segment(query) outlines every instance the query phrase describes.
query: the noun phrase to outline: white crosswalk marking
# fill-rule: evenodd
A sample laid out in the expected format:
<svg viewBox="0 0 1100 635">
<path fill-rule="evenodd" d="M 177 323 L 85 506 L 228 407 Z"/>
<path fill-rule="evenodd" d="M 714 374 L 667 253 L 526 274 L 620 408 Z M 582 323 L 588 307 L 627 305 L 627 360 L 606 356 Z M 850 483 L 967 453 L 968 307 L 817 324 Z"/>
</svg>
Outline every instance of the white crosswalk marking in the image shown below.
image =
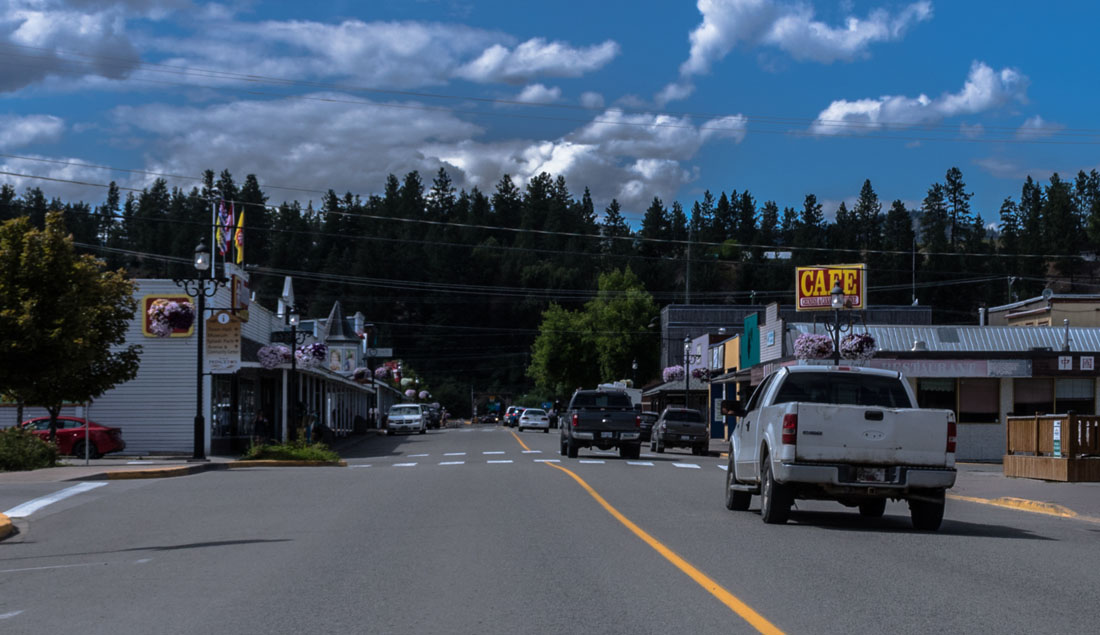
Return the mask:
<svg viewBox="0 0 1100 635">
<path fill-rule="evenodd" d="M 579 463 L 586 464 L 604 464 L 607 462 L 603 460 L 579 460 Z"/>
<path fill-rule="evenodd" d="M 523 454 L 528 454 L 543 453 L 539 450 L 525 450 L 524 449 Z"/>
<path fill-rule="evenodd" d="M 431 455 L 426 453 L 424 454 L 416 454 L 408 455 L 409 458 L 426 457 Z"/>
<path fill-rule="evenodd" d="M 444 456 L 465 456 L 467 452 L 452 452 L 450 453 L 444 453 Z"/>
<path fill-rule="evenodd" d="M 679 468 L 697 469 L 701 469 L 699 465 L 695 464 L 673 463 L 673 466 Z"/>
<path fill-rule="evenodd" d="M 447 461 L 443 462 L 440 462 L 439 465 L 462 465 L 466 462 L 464 461 Z"/>
<path fill-rule="evenodd" d="M 487 463 L 490 464 L 510 464 L 514 462 L 511 460 L 488 460 Z"/>
<path fill-rule="evenodd" d="M 506 453 L 503 451 L 483 451 L 482 454 L 485 455 L 502 455 Z"/>
<path fill-rule="evenodd" d="M 627 465 L 644 466 L 651 467 L 655 465 L 651 462 L 647 462 L 637 461 L 639 462 L 631 461 L 627 461 Z"/>
<path fill-rule="evenodd" d="M 539 463 L 560 463 L 560 459 L 535 459 L 534 462 Z"/>
<path fill-rule="evenodd" d="M 392 466 L 396 467 L 412 467 L 417 465 L 417 463 L 415 462 L 412 462 L 408 463 L 397 463 Z"/>
<path fill-rule="evenodd" d="M 724 464 L 718 464 L 717 467 L 725 471 L 728 471 L 728 465 Z"/>
</svg>

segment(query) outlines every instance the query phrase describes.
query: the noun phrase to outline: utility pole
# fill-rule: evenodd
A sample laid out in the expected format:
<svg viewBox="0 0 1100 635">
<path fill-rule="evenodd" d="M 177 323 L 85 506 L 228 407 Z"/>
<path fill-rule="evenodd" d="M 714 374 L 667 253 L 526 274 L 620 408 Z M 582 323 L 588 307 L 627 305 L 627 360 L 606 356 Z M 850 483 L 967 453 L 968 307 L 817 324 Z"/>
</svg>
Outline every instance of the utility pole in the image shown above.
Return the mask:
<svg viewBox="0 0 1100 635">
<path fill-rule="evenodd" d="M 692 221 L 690 218 L 687 223 L 688 227 L 688 238 L 686 251 L 685 274 L 685 304 L 690 305 L 690 286 L 691 272 L 690 274 L 692 231 Z"/>
</svg>

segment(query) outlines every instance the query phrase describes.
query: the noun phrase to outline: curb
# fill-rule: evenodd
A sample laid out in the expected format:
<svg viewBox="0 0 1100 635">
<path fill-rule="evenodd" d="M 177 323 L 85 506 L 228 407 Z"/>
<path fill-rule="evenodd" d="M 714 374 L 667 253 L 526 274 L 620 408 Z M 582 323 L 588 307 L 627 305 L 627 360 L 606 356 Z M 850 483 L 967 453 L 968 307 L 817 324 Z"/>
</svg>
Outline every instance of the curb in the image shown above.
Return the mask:
<svg viewBox="0 0 1100 635">
<path fill-rule="evenodd" d="M 6 538 L 14 532 L 14 527 L 9 517 L 3 514 L 0 514 L 0 541 Z"/>
<path fill-rule="evenodd" d="M 74 481 L 99 480 L 127 480 L 165 478 L 190 475 L 209 471 L 263 467 L 347 467 L 346 461 L 342 460 L 334 462 L 287 460 L 256 460 L 254 461 L 235 461 L 224 463 L 210 463 L 181 466 L 174 466 L 134 470 L 114 470 L 68 479 Z"/>
</svg>

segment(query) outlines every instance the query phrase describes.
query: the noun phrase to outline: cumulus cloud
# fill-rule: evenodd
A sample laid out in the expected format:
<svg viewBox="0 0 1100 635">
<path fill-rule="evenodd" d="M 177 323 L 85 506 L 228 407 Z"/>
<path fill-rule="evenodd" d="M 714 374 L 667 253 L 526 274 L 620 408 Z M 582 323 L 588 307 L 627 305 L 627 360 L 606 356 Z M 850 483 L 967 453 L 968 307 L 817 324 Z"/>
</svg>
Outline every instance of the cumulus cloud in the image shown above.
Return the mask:
<svg viewBox="0 0 1100 635">
<path fill-rule="evenodd" d="M 587 108 L 596 109 L 602 108 L 605 103 L 604 97 L 600 93 L 589 91 L 581 94 L 580 99 L 581 105 Z"/>
<path fill-rule="evenodd" d="M 85 2 L 86 8 L 70 6 L 58 0 L 9 0 L 0 3 L 0 43 L 9 53 L 9 60 L 15 61 L 0 66 L 0 92 L 14 91 L 51 77 L 78 77 L 91 76 L 119 79 L 131 74 L 140 62 L 137 50 L 125 30 L 124 12 L 129 8 L 123 3 L 99 3 Z"/>
<path fill-rule="evenodd" d="M 864 19 L 849 15 L 840 26 L 832 26 L 816 19 L 812 6 L 803 3 L 781 4 L 773 0 L 698 0 L 697 6 L 704 19 L 690 34 L 690 56 L 680 67 L 681 80 L 663 89 L 658 98 L 660 103 L 685 98 L 693 89 L 687 78 L 709 72 L 712 65 L 726 56 L 738 45 L 744 48 L 769 47 L 779 49 L 797 60 L 831 63 L 835 61 L 848 61 L 865 56 L 873 43 L 901 40 L 912 25 L 932 18 L 932 4 L 924 0 L 910 4 L 894 15 L 884 9 L 874 9 Z"/>
<path fill-rule="evenodd" d="M 499 44 L 489 47 L 476 59 L 464 65 L 455 72 L 456 76 L 480 83 L 494 82 L 521 83 L 537 76 L 576 77 L 601 68 L 619 54 L 619 45 L 611 40 L 589 47 L 577 48 L 561 42 L 548 42 L 542 38 L 532 38 L 511 49 Z"/>
<path fill-rule="evenodd" d="M 542 84 L 537 83 L 526 86 L 516 98 L 517 101 L 536 104 L 541 103 L 552 103 L 558 101 L 561 96 L 561 90 L 557 87 L 547 87 Z"/>
<path fill-rule="evenodd" d="M 963 87 L 958 93 L 946 93 L 933 100 L 922 93 L 916 97 L 888 96 L 851 101 L 839 100 L 833 102 L 819 114 L 809 130 L 817 135 L 864 134 L 888 128 L 898 128 L 937 123 L 949 117 L 980 113 L 998 108 L 1011 101 L 1026 102 L 1026 91 L 1030 80 L 1015 69 L 1007 68 L 997 71 L 980 62 L 974 62 Z"/>
<path fill-rule="evenodd" d="M 64 130 L 64 121 L 57 117 L 48 115 L 12 116 L 0 116 L 0 149 L 8 150 L 37 143 L 58 141 Z"/>
<path fill-rule="evenodd" d="M 1036 115 L 1024 121 L 1015 134 L 1018 139 L 1031 140 L 1043 138 L 1052 136 L 1064 128 L 1064 125 L 1046 121 L 1040 115 Z"/>
</svg>

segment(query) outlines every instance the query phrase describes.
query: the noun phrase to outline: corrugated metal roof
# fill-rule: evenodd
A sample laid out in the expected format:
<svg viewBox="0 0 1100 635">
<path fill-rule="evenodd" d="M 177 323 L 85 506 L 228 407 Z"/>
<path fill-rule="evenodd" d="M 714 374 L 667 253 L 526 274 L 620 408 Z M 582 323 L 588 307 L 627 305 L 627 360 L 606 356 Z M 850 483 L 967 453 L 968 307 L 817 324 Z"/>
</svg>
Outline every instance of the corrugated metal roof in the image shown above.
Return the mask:
<svg viewBox="0 0 1100 635">
<path fill-rule="evenodd" d="M 1045 349 L 1056 352 L 1061 351 L 1065 340 L 1066 327 L 1047 327 L 973 326 L 936 325 L 932 326 L 869 326 L 865 329 L 874 337 L 879 351 L 888 352 L 910 352 L 917 341 L 924 342 L 928 352 L 990 353 L 995 352 L 1026 352 Z M 1069 351 L 1074 352 L 1100 352 L 1100 327 L 1069 327 Z M 816 326 L 812 324 L 787 324 L 792 340 L 802 333 L 827 333 L 819 322 Z M 855 325 L 854 331 L 863 332 L 863 325 Z"/>
</svg>

